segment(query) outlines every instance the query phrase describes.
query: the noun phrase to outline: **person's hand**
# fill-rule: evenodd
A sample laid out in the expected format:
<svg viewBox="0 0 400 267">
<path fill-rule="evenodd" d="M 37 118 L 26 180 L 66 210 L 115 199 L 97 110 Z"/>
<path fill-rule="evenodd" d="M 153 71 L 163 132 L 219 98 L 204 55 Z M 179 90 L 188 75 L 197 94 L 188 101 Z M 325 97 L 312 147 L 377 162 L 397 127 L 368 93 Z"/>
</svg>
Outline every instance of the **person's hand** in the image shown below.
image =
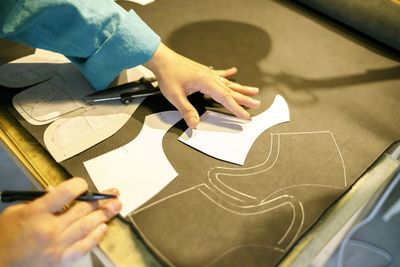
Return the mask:
<svg viewBox="0 0 400 267">
<path fill-rule="evenodd" d="M 258 88 L 248 86 L 244 86 L 230 81 L 226 78 L 232 76 L 237 72 L 237 68 L 232 68 L 225 70 L 215 70 L 193 61 L 178 54 L 171 50 L 161 43 L 152 58 L 144 65 L 152 71 L 156 76 L 162 93 L 178 110 L 181 114 L 189 127 L 195 128 L 199 122 L 199 116 L 196 110 L 187 99 L 187 96 L 198 91 L 209 96 L 221 104 L 239 118 L 245 119 L 249 119 L 250 115 L 242 106 L 253 108 L 257 108 L 261 102 L 250 97 L 258 93 Z"/>
<path fill-rule="evenodd" d="M 79 258 L 87 253 L 100 242 L 107 229 L 106 222 L 120 212 L 121 204 L 118 199 L 106 200 L 94 202 L 78 202 L 64 212 L 64 207 L 69 204 L 76 198 L 87 190 L 87 183 L 82 178 L 73 178 L 62 183 L 46 195 L 27 204 L 20 204 L 7 208 L 0 216 L 0 266 L 38 266 L 42 267 L 49 266 L 69 266 Z M 110 194 L 119 194 L 114 188 L 103 192 Z"/>
</svg>

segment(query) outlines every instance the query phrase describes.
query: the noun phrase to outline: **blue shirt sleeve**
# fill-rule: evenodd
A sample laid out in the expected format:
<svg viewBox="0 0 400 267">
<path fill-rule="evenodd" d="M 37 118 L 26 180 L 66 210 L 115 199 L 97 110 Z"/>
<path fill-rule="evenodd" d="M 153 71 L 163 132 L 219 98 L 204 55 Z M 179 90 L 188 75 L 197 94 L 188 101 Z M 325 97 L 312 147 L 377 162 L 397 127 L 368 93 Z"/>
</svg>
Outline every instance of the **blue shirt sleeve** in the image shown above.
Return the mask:
<svg viewBox="0 0 400 267">
<path fill-rule="evenodd" d="M 0 0 L 0 37 L 29 45 L 38 48 L 49 50 L 63 54 L 76 64 L 93 86 L 98 90 L 105 89 L 122 70 L 147 62 L 152 56 L 160 43 L 160 39 L 139 17 L 134 11 L 126 11 L 112 0 Z"/>
</svg>

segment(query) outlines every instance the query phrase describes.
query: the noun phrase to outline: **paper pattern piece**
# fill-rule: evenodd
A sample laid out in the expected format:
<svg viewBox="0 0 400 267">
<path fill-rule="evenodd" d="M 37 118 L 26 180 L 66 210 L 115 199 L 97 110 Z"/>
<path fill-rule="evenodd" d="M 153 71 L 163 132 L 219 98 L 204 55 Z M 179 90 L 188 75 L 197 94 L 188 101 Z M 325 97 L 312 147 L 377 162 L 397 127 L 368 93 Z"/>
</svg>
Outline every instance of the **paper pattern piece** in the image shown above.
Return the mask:
<svg viewBox="0 0 400 267">
<path fill-rule="evenodd" d="M 85 167 L 98 190 L 104 190 L 111 187 L 117 188 L 120 192 L 120 199 L 123 204 L 121 215 L 125 216 L 143 204 L 160 191 L 177 176 L 177 173 L 168 160 L 163 150 L 162 141 L 165 134 L 170 128 L 182 118 L 178 111 L 166 111 L 146 116 L 142 129 L 138 136 L 132 141 L 124 146 L 83 163 Z"/>
<path fill-rule="evenodd" d="M 93 92 L 93 90 L 88 83 L 74 67 L 71 63 L 58 68 L 57 73 L 50 79 L 23 91 L 14 96 L 12 101 L 15 108 L 23 118 L 33 125 L 40 125 L 49 124 L 61 116 L 80 109 L 84 112 L 86 109 L 90 109 L 90 105 L 81 100 L 84 96 Z"/>
<path fill-rule="evenodd" d="M 101 141 L 109 137 L 119 130 L 129 119 L 145 98 L 137 98 L 128 105 L 124 105 L 117 101 L 109 103 L 94 105 L 90 110 L 78 115 L 70 117 L 66 116 L 58 119 L 47 128 L 44 134 L 44 141 L 48 150 L 56 161 L 60 162 L 73 156 L 91 147 Z"/>
<path fill-rule="evenodd" d="M 90 109 L 90 106 L 81 100 L 84 96 L 95 91 L 74 65 L 66 60 L 61 64 L 54 64 L 53 61 L 60 62 L 58 59 L 54 59 L 53 53 L 49 52 L 49 56 L 46 63 L 39 63 L 39 66 L 43 69 L 42 76 L 37 75 L 36 80 L 29 83 L 33 84 L 39 80 L 43 81 L 15 95 L 12 101 L 15 108 L 23 118 L 33 125 L 42 125 L 50 123 L 59 117 L 81 108 L 83 113 L 86 109 Z M 20 60 L 27 63 L 23 65 L 28 65 L 32 67 L 26 69 L 36 69 L 36 55 L 31 55 Z M 52 77 L 44 76 L 44 73 L 51 74 Z M 42 57 L 44 62 L 44 53 Z M 27 74 L 29 77 L 29 70 Z M 29 84 L 27 80 L 25 83 Z"/>
<path fill-rule="evenodd" d="M 271 107 L 262 113 L 254 117 L 249 121 L 240 120 L 234 117 L 210 111 L 206 111 L 201 117 L 199 125 L 194 129 L 189 129 L 184 132 L 178 140 L 204 153 L 219 159 L 241 165 L 243 165 L 247 155 L 253 143 L 260 134 L 267 129 L 275 125 L 285 122 L 290 121 L 290 115 L 287 103 L 282 96 L 277 95 Z"/>
</svg>

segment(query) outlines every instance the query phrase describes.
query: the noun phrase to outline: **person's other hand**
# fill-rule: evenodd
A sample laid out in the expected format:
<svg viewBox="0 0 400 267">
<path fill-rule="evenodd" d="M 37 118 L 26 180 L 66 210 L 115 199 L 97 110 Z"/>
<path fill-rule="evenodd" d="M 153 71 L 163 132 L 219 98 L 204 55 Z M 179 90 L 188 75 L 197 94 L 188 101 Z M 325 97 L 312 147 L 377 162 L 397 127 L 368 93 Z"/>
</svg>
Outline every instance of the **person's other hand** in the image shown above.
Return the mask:
<svg viewBox="0 0 400 267">
<path fill-rule="evenodd" d="M 49 266 L 67 266 L 90 251 L 93 247 L 97 245 L 105 234 L 107 227 L 105 223 L 120 212 L 121 204 L 118 199 L 106 200 L 91 202 L 78 202 L 64 212 L 64 207 L 72 202 L 76 198 L 87 190 L 87 184 L 82 178 L 73 178 L 62 183 L 44 196 L 26 204 L 20 204 L 9 207 L 0 215 L 0 266 L 38 266 L 42 267 Z M 117 189 L 110 189 L 103 193 L 118 195 Z"/>
<path fill-rule="evenodd" d="M 162 93 L 178 110 L 181 114 L 189 127 L 195 128 L 199 122 L 199 116 L 196 110 L 188 100 L 187 96 L 198 91 L 209 96 L 221 104 L 239 118 L 245 119 L 249 119 L 250 115 L 242 106 L 253 108 L 257 108 L 261 102 L 250 97 L 258 93 L 258 88 L 255 87 L 245 86 L 229 81 L 227 78 L 237 73 L 237 68 L 232 68 L 225 70 L 215 70 L 193 61 L 176 53 L 161 43 L 152 58 L 144 65 L 152 71 L 156 76 Z"/>
</svg>

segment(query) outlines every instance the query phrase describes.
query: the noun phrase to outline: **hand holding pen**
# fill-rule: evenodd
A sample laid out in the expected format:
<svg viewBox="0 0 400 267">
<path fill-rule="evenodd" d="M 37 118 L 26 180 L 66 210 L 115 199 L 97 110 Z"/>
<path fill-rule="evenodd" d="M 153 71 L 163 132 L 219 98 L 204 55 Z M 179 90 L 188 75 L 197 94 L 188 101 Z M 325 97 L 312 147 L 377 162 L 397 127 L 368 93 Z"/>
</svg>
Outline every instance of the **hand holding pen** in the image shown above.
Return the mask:
<svg viewBox="0 0 400 267">
<path fill-rule="evenodd" d="M 2 191 L 0 194 L 1 202 L 5 202 L 5 203 L 9 202 L 22 201 L 31 201 L 44 196 L 45 195 L 50 192 L 44 191 Z M 117 198 L 117 196 L 115 195 L 98 193 L 86 192 L 75 198 L 75 200 L 80 201 L 93 201 L 104 200 L 108 199 Z"/>
<path fill-rule="evenodd" d="M 60 184 L 49 192 L 43 192 L 41 197 L 35 196 L 33 201 L 26 203 L 13 205 L 0 214 L 0 245 L 1 249 L 0 258 L 0 266 L 42 266 L 44 261 L 50 266 L 67 266 L 88 252 L 97 245 L 105 234 L 107 227 L 105 223 L 118 214 L 121 209 L 121 202 L 114 196 L 119 194 L 114 188 L 101 193 L 106 199 L 93 201 L 93 195 L 87 194 L 87 184 L 83 179 L 73 178 Z M 74 202 L 78 198 L 90 196 L 90 200 L 77 202 L 65 211 L 64 207 Z"/>
</svg>

